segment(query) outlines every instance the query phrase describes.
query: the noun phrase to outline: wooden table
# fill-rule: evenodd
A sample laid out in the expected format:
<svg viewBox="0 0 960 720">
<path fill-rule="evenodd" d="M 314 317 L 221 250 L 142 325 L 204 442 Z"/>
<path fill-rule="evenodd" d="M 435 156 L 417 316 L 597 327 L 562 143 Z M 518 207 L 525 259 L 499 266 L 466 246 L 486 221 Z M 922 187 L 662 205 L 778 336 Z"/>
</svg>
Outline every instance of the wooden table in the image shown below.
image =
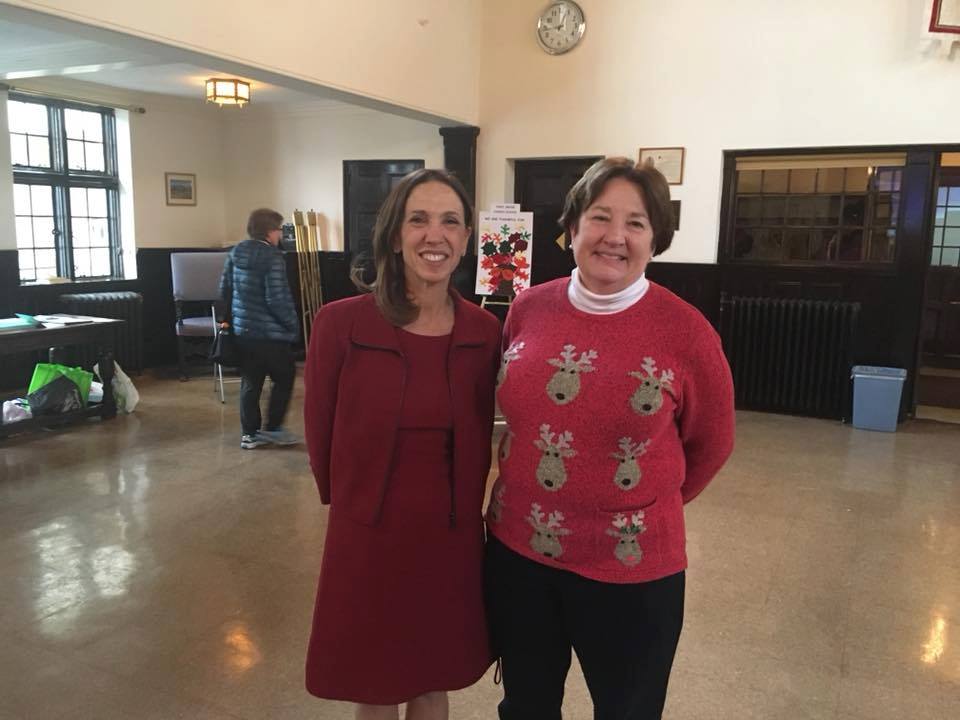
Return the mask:
<svg viewBox="0 0 960 720">
<path fill-rule="evenodd" d="M 13 423 L 0 425 L 0 438 L 27 430 L 63 424 L 79 419 L 98 416 L 103 419 L 116 417 L 116 404 L 112 388 L 114 372 L 113 347 L 115 330 L 124 320 L 90 317 L 86 322 L 53 327 L 39 327 L 0 332 L 0 355 L 5 355 L 40 350 L 48 350 L 50 362 L 56 362 L 60 349 L 71 345 L 93 345 L 98 348 L 98 362 L 99 374 L 103 384 L 103 401 L 65 414 L 41 416 Z"/>
</svg>

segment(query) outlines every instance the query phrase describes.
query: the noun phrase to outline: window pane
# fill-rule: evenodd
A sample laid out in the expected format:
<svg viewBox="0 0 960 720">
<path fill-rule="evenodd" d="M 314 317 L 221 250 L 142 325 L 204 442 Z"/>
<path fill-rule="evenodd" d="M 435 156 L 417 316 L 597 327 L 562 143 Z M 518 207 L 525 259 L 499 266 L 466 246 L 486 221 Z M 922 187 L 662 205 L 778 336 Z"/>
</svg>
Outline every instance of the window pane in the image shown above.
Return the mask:
<svg viewBox="0 0 960 720">
<path fill-rule="evenodd" d="M 100 219 L 91 219 L 89 222 L 90 242 L 91 246 L 109 246 L 107 221 Z"/>
<path fill-rule="evenodd" d="M 960 208 L 949 208 L 946 213 L 945 224 L 949 226 L 960 226 Z"/>
<path fill-rule="evenodd" d="M 902 173 L 900 169 L 879 167 L 874 169 L 873 183 L 876 190 L 883 192 L 899 192 Z"/>
<path fill-rule="evenodd" d="M 25 270 L 29 270 L 31 276 L 35 270 L 34 256 L 32 250 L 21 250 L 18 254 L 18 264 L 21 271 Z"/>
<path fill-rule="evenodd" d="M 786 193 L 788 189 L 789 170 L 765 170 L 763 173 L 763 193 Z"/>
<path fill-rule="evenodd" d="M 744 197 L 738 199 L 737 206 L 737 214 L 738 224 L 748 224 L 746 225 L 758 224 L 762 214 L 762 199 L 759 197 Z"/>
<path fill-rule="evenodd" d="M 871 239 L 869 260 L 876 262 L 888 262 L 893 261 L 894 257 L 895 240 L 896 234 L 894 230 L 885 228 L 875 228 L 872 232 Z"/>
<path fill-rule="evenodd" d="M 40 268 L 51 272 L 47 274 L 56 274 L 56 251 L 52 250 L 37 250 L 35 253 L 37 269 L 39 274 Z"/>
<path fill-rule="evenodd" d="M 33 227 L 33 236 L 35 247 L 51 248 L 55 247 L 55 238 L 53 233 L 54 227 L 53 219 L 45 217 L 34 217 L 32 221 Z"/>
<path fill-rule="evenodd" d="M 780 259 L 783 236 L 782 231 L 761 229 L 740 229 L 738 233 L 735 242 L 734 252 L 736 257 L 746 260 L 776 261 Z"/>
<path fill-rule="evenodd" d="M 28 141 L 29 165 L 33 167 L 40 167 L 49 168 L 51 164 L 50 161 L 49 138 L 45 137 L 39 137 L 30 135 Z"/>
<path fill-rule="evenodd" d="M 96 189 L 92 188 L 87 190 L 87 196 L 89 205 L 88 210 L 89 217 L 99 217 L 104 218 L 108 217 L 107 208 L 107 189 Z"/>
<path fill-rule="evenodd" d="M 846 169 L 845 191 L 850 192 L 854 192 L 861 193 L 867 191 L 870 177 L 867 167 L 855 167 Z"/>
<path fill-rule="evenodd" d="M 35 216 L 45 216 L 52 217 L 53 213 L 52 200 L 52 187 L 44 185 L 31 185 L 32 210 L 31 214 Z"/>
<path fill-rule="evenodd" d="M 960 228 L 951 228 L 949 227 L 944 230 L 943 240 L 942 245 L 949 247 L 960 247 Z"/>
<path fill-rule="evenodd" d="M 805 230 L 801 231 L 792 230 L 786 232 L 786 258 L 790 260 L 805 260 L 809 259 L 810 231 Z"/>
<path fill-rule="evenodd" d="M 831 196 L 820 196 L 815 199 L 816 224 L 823 225 L 839 225 L 840 221 L 840 214 L 841 200 L 840 196 L 833 195 Z"/>
<path fill-rule="evenodd" d="M 74 218 L 71 222 L 72 243 L 74 248 L 78 248 L 89 247 L 90 243 L 88 220 L 84 218 L 78 219 Z"/>
<path fill-rule="evenodd" d="M 91 277 L 90 266 L 91 262 L 90 257 L 90 250 L 85 248 L 75 249 L 73 254 L 74 266 L 74 273 L 75 277 Z"/>
<path fill-rule="evenodd" d="M 742 171 L 738 172 L 737 189 L 737 193 L 760 193 L 762 185 L 762 171 L 756 170 L 751 171 Z"/>
<path fill-rule="evenodd" d="M 86 169 L 86 164 L 84 156 L 84 142 L 73 140 L 67 140 L 67 152 L 68 168 L 74 170 L 82 170 Z"/>
<path fill-rule="evenodd" d="M 33 237 L 33 227 L 31 218 L 27 217 L 16 217 L 16 240 L 18 249 L 27 249 L 32 248 L 34 244 Z"/>
<path fill-rule="evenodd" d="M 790 193 L 811 193 L 815 192 L 817 171 L 816 169 L 794 169 L 790 171 Z"/>
<path fill-rule="evenodd" d="M 31 210 L 30 199 L 30 186 L 23 184 L 14 184 L 14 209 L 16 215 L 29 215 Z"/>
<path fill-rule="evenodd" d="M 933 245 L 943 245 L 943 236 L 944 228 L 935 228 L 933 232 L 933 239 L 932 241 Z"/>
<path fill-rule="evenodd" d="M 816 212 L 816 204 L 817 198 L 813 197 L 799 196 L 801 197 L 789 197 L 787 207 L 787 223 L 793 225 L 813 225 Z"/>
<path fill-rule="evenodd" d="M 954 207 L 960 207 L 960 187 L 950 187 L 946 189 L 949 191 L 949 196 L 947 204 Z"/>
<path fill-rule="evenodd" d="M 785 218 L 786 198 L 782 197 L 765 197 L 763 200 L 763 219 L 765 224 L 783 224 Z"/>
<path fill-rule="evenodd" d="M 68 139 L 77 139 L 90 141 L 101 142 L 103 137 L 102 132 L 102 117 L 100 113 L 73 109 L 67 109 L 63 112 L 66 132 Z"/>
<path fill-rule="evenodd" d="M 101 172 L 105 170 L 103 144 L 86 142 L 84 143 L 86 164 L 86 170 Z"/>
<path fill-rule="evenodd" d="M 897 221 L 897 209 L 898 195 L 894 194 L 878 194 L 875 201 L 873 222 L 877 224 L 888 225 L 894 225 Z"/>
<path fill-rule="evenodd" d="M 825 193 L 837 193 L 842 192 L 844 184 L 844 168 L 821 168 L 818 173 L 818 192 Z"/>
<path fill-rule="evenodd" d="M 36 103 L 29 103 L 17 101 L 8 101 L 8 116 L 9 128 L 11 132 L 26 133 L 41 135 L 48 135 L 47 109 L 45 105 Z"/>
<path fill-rule="evenodd" d="M 960 249 L 956 248 L 944 248 L 941 257 L 941 265 L 955 267 L 960 266 Z"/>
<path fill-rule="evenodd" d="M 837 232 L 830 230 L 814 230 L 811 238 L 810 259 L 815 260 L 824 261 L 832 258 L 835 253 Z"/>
<path fill-rule="evenodd" d="M 853 225 L 862 225 L 864 222 L 866 201 L 866 197 L 862 195 L 848 195 L 844 198 L 843 209 L 843 224 L 848 226 Z"/>
<path fill-rule="evenodd" d="M 945 221 L 946 211 L 946 207 L 938 206 L 935 210 L 935 216 L 934 220 L 936 225 L 943 225 Z"/>
<path fill-rule="evenodd" d="M 839 253 L 837 259 L 841 261 L 857 262 L 863 260 L 863 250 L 864 230 L 847 230 L 842 233 L 840 239 Z"/>
<path fill-rule="evenodd" d="M 937 200 L 937 204 L 942 205 L 946 205 L 947 203 L 949 188 L 947 187 L 939 187 L 938 190 Z"/>
<path fill-rule="evenodd" d="M 83 188 L 70 188 L 70 209 L 72 218 L 83 217 L 87 217 L 88 213 L 87 206 L 87 189 Z"/>
<path fill-rule="evenodd" d="M 91 251 L 91 276 L 98 277 L 108 276 L 111 274 L 110 259 L 110 251 L 107 249 L 95 249 Z"/>
<path fill-rule="evenodd" d="M 27 139 L 25 135 L 11 134 L 10 138 L 11 152 L 11 161 L 13 165 L 18 165 L 25 166 L 29 164 L 29 158 L 27 148 Z"/>
</svg>

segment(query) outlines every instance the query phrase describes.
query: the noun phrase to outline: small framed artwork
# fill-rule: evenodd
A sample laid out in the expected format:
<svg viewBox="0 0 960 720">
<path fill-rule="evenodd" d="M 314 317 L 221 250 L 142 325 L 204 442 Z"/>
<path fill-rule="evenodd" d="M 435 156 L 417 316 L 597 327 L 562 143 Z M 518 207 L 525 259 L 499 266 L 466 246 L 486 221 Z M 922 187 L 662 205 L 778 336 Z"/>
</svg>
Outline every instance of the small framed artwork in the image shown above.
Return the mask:
<svg viewBox="0 0 960 720">
<path fill-rule="evenodd" d="M 165 177 L 166 205 L 193 206 L 197 204 L 196 195 L 196 174 L 176 173 L 166 172 Z"/>
<path fill-rule="evenodd" d="M 667 148 L 641 148 L 639 159 L 641 165 L 651 164 L 664 175 L 668 183 L 672 185 L 682 185 L 684 165 L 684 147 L 669 147 Z"/>
<path fill-rule="evenodd" d="M 681 200 L 671 200 L 671 204 L 673 212 L 674 218 L 674 230 L 679 232 L 680 228 L 680 220 Z"/>
<path fill-rule="evenodd" d="M 960 33 L 960 0 L 933 0 L 930 26 L 929 28 L 930 32 Z"/>
</svg>

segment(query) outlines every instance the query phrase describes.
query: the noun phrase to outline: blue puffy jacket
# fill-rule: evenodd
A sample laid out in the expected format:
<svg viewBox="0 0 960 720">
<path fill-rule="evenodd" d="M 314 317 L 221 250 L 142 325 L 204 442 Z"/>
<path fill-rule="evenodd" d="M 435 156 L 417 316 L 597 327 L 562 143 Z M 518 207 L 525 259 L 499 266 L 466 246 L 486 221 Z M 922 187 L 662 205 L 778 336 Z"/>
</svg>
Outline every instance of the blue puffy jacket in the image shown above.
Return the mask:
<svg viewBox="0 0 960 720">
<path fill-rule="evenodd" d="M 242 338 L 293 342 L 297 339 L 299 325 L 297 313 L 289 286 L 282 251 L 265 241 L 247 239 L 234 246 L 227 259 L 220 284 L 221 297 L 230 304 L 234 335 Z"/>
</svg>

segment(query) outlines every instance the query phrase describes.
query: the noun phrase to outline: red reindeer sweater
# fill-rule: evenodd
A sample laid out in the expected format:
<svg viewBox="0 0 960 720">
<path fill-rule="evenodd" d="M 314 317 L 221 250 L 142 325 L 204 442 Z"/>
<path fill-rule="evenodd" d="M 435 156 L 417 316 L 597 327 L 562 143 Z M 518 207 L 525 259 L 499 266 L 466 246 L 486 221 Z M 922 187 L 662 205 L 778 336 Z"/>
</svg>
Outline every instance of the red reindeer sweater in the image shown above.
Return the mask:
<svg viewBox="0 0 960 720">
<path fill-rule="evenodd" d="M 568 278 L 525 290 L 513 303 L 505 325 L 497 398 L 508 425 L 499 449 L 500 472 L 486 513 L 489 530 L 517 554 L 603 582 L 630 583 L 654 580 L 683 570 L 687 566 L 683 506 L 703 490 L 731 454 L 734 435 L 733 387 L 717 333 L 697 310 L 653 282 L 646 294 L 630 308 L 611 315 L 594 315 L 577 310 L 567 299 Z"/>
</svg>

